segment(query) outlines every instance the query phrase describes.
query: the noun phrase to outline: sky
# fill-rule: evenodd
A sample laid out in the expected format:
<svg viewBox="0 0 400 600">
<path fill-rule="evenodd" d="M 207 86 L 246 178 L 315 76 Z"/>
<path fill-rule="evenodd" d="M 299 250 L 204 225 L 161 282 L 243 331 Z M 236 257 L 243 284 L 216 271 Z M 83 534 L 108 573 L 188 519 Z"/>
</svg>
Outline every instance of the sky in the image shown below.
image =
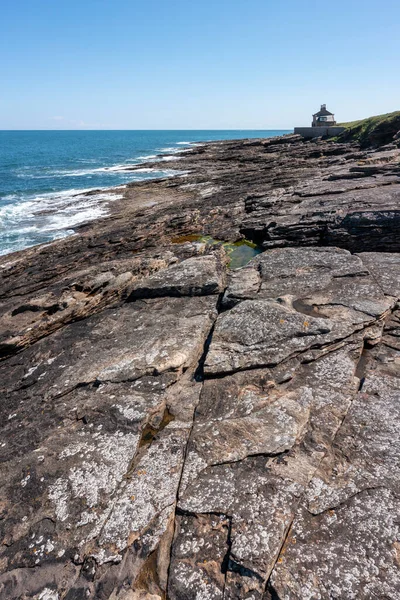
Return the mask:
<svg viewBox="0 0 400 600">
<path fill-rule="evenodd" d="M 400 0 L 331 0 L 326 2 L 311 0 L 1 0 L 0 71 L 0 129 L 287 129 L 310 124 L 312 115 L 325 102 L 339 123 L 400 109 Z"/>
</svg>

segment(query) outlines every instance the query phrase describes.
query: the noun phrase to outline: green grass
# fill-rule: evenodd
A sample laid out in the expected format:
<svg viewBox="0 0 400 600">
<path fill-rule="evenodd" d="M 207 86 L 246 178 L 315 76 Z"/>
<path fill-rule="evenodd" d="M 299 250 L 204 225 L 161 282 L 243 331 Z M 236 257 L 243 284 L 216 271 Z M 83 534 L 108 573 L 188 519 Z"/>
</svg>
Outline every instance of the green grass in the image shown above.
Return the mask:
<svg viewBox="0 0 400 600">
<path fill-rule="evenodd" d="M 400 117 L 400 111 L 393 112 L 375 116 L 364 119 L 351 122 L 341 123 L 336 124 L 339 126 L 342 126 L 348 128 L 360 128 L 361 130 L 365 130 L 369 128 L 374 127 L 379 124 L 385 121 L 390 121 L 396 118 Z"/>
<path fill-rule="evenodd" d="M 400 130 L 400 111 L 379 115 L 356 121 L 344 123 L 338 123 L 338 126 L 342 126 L 347 129 L 334 139 L 337 141 L 356 141 L 365 146 L 372 144 L 379 145 L 383 143 L 388 143 L 396 132 Z"/>
</svg>

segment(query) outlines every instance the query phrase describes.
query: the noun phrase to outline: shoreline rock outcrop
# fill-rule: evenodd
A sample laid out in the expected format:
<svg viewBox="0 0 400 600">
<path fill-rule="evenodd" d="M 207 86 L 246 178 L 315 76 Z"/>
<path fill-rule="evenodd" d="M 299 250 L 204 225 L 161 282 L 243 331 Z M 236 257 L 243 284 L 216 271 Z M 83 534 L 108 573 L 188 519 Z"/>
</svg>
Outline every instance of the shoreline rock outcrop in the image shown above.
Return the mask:
<svg viewBox="0 0 400 600">
<path fill-rule="evenodd" d="M 185 152 L 171 166 L 187 173 L 173 178 L 129 186 L 109 217 L 80 228 L 75 236 L 0 259 L 0 388 L 2 413 L 0 518 L 0 599 L 71 600 L 251 600 L 398 599 L 400 592 L 399 472 L 400 442 L 400 149 L 392 146 L 369 150 L 350 144 L 322 141 L 304 142 L 298 135 L 279 138 L 209 143 Z M 241 268 L 231 269 L 224 244 L 245 239 L 257 244 L 261 252 Z"/>
</svg>

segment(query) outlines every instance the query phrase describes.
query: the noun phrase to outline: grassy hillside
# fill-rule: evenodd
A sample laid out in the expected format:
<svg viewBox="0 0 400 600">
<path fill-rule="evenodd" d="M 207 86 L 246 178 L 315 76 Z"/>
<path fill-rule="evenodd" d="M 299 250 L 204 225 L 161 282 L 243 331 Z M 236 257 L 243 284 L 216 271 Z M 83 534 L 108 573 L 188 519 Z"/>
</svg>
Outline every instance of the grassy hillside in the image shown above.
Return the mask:
<svg viewBox="0 0 400 600">
<path fill-rule="evenodd" d="M 379 115 L 356 121 L 337 124 L 346 127 L 345 131 L 337 137 L 337 141 L 358 141 L 363 147 L 372 146 L 379 146 L 392 142 L 393 138 L 400 130 L 400 110 L 395 112 Z"/>
</svg>

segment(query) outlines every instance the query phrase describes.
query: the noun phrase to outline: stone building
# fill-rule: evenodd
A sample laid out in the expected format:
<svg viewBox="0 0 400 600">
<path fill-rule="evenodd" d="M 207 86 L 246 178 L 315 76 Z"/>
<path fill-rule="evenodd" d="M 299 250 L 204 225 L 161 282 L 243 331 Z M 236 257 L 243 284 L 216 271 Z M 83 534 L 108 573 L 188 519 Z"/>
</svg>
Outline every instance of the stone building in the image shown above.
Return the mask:
<svg viewBox="0 0 400 600">
<path fill-rule="evenodd" d="M 336 120 L 335 122 L 334 114 L 330 112 L 326 109 L 326 104 L 322 104 L 320 111 L 319 111 L 313 115 L 312 127 L 330 127 L 336 125 Z"/>
</svg>

